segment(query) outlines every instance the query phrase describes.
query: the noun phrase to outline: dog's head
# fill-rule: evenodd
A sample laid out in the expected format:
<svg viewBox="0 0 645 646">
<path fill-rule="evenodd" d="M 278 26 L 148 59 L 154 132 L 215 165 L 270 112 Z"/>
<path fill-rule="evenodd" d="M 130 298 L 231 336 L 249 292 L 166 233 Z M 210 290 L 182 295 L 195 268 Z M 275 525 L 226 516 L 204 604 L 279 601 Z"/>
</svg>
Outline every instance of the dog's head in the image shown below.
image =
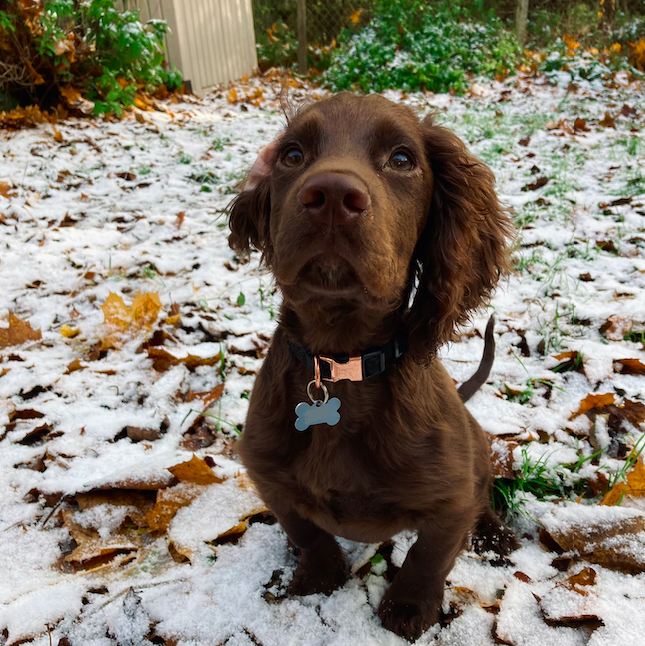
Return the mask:
<svg viewBox="0 0 645 646">
<path fill-rule="evenodd" d="M 262 251 L 265 262 L 272 270 L 286 301 L 296 312 L 315 302 L 347 303 L 349 307 L 385 313 L 400 311 L 410 334 L 410 350 L 421 360 L 450 338 L 454 329 L 489 296 L 501 273 L 507 269 L 506 243 L 512 227 L 494 192 L 494 177 L 489 168 L 472 156 L 454 133 L 435 124 L 432 116 L 420 121 L 411 110 L 377 95 L 359 97 L 345 92 L 300 110 L 274 145 L 264 174 L 252 190 L 242 192 L 231 205 L 229 246 L 243 253 L 252 245 Z"/>
</svg>

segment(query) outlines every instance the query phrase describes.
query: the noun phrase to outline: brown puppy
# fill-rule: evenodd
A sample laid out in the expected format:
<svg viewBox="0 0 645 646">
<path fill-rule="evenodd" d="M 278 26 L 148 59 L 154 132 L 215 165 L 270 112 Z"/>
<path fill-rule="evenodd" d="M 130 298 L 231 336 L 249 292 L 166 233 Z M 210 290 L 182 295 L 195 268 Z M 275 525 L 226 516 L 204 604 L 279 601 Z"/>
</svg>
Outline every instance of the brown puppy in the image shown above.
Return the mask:
<svg viewBox="0 0 645 646">
<path fill-rule="evenodd" d="M 513 549 L 516 540 L 492 513 L 489 501 L 489 448 L 483 432 L 462 403 L 450 377 L 433 354 L 489 295 L 507 264 L 507 241 L 512 226 L 495 193 L 493 172 L 471 155 L 454 133 L 435 125 L 432 116 L 420 122 L 411 110 L 380 97 L 341 94 L 303 109 L 293 118 L 269 155 L 268 174 L 234 200 L 230 216 L 230 246 L 243 253 L 252 245 L 261 250 L 284 296 L 280 322 L 252 395 L 240 453 L 256 487 L 302 555 L 289 590 L 294 594 L 329 593 L 347 577 L 343 556 L 334 536 L 367 542 L 380 542 L 405 529 L 418 530 L 418 538 L 379 606 L 379 615 L 385 627 L 413 641 L 439 618 L 445 579 L 478 522 L 481 548 Z M 313 418 L 296 405 L 327 397 L 340 399 L 339 422 L 334 401 L 313 403 Z"/>
</svg>

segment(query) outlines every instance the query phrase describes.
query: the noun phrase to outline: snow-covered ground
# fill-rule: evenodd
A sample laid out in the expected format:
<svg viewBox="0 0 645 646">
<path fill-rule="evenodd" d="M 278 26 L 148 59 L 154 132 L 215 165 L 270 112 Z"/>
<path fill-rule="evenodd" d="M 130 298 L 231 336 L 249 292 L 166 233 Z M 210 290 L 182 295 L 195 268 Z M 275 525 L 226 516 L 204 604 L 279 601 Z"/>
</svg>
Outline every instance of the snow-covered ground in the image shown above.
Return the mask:
<svg viewBox="0 0 645 646">
<path fill-rule="evenodd" d="M 284 127 L 274 84 L 254 81 L 231 92 L 131 115 L 121 122 L 74 120 L 17 131 L 0 131 L 0 589 L 0 644 L 231 646 L 360 646 L 406 643 L 382 628 L 374 612 L 387 585 L 384 565 L 399 566 L 413 537 L 398 536 L 391 547 L 343 543 L 354 566 L 350 582 L 330 596 L 284 597 L 296 561 L 279 526 L 270 522 L 234 455 L 235 438 L 243 426 L 250 390 L 273 330 L 280 298 L 256 254 L 245 264 L 228 249 L 225 208 L 258 151 Z M 598 504 L 639 443 L 645 418 L 645 105 L 642 86 L 618 75 L 610 82 L 567 87 L 529 78 L 478 86 L 466 97 L 388 94 L 424 112 L 435 110 L 496 172 L 500 197 L 513 208 L 520 228 L 513 275 L 458 342 L 441 353 L 456 382 L 473 373 L 482 350 L 481 332 L 491 311 L 497 315 L 497 354 L 491 380 L 467 405 L 492 438 L 500 487 L 511 499 L 511 524 L 522 538 L 522 547 L 503 564 L 465 552 L 449 576 L 444 602 L 445 624 L 432 627 L 417 643 L 468 646 L 592 645 L 635 646 L 645 633 L 645 510 L 643 485 L 633 477 L 619 507 Z M 293 91 L 296 101 L 312 94 L 301 87 Z"/>
</svg>

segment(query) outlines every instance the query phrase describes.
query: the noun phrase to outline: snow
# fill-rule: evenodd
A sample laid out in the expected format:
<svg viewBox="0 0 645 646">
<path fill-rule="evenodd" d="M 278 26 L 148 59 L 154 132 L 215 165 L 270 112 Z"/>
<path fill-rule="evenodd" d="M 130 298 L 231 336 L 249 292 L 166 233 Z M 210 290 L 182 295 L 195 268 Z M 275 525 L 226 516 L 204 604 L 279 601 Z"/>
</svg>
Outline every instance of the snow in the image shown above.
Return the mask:
<svg viewBox="0 0 645 646">
<path fill-rule="evenodd" d="M 407 642 L 384 630 L 374 612 L 388 585 L 378 566 L 361 575 L 378 548 L 341 541 L 354 573 L 332 596 L 283 597 L 297 562 L 279 525 L 253 521 L 237 541 L 216 545 L 212 542 L 262 505 L 244 481 L 233 449 L 248 408 L 248 395 L 273 330 L 280 297 L 255 253 L 245 265 L 227 247 L 226 207 L 258 151 L 285 126 L 273 86 L 252 80 L 266 94 L 260 105 L 228 103 L 224 92 L 117 121 L 68 119 L 55 125 L 63 139 L 57 142 L 51 125 L 0 133 L 0 180 L 9 183 L 11 197 L 0 196 L 0 319 L 10 311 L 42 332 L 42 340 L 0 350 L 0 572 L 0 643 L 12 644 L 30 638 L 39 646 L 67 637 L 73 646 L 142 645 L 156 638 L 182 646 L 211 644 L 333 646 L 403 645 Z M 496 173 L 499 193 L 522 224 L 514 254 L 518 269 L 498 290 L 489 309 L 477 314 L 459 341 L 442 349 L 440 357 L 457 383 L 475 371 L 483 346 L 481 335 L 490 313 L 496 313 L 497 352 L 491 380 L 468 402 L 468 408 L 500 447 L 509 438 L 518 445 L 505 451 L 519 469 L 526 459 L 569 482 L 613 473 L 625 464 L 606 452 L 574 473 L 567 466 L 593 454 L 588 417 L 572 417 L 588 393 L 616 393 L 616 402 L 645 400 L 645 377 L 615 373 L 616 360 L 645 357 L 640 341 L 608 341 L 599 329 L 611 315 L 632 319 L 635 331 L 645 328 L 645 177 L 642 88 L 618 76 L 614 87 L 581 80 L 575 93 L 566 91 L 571 77 L 558 72 L 552 84 L 530 77 L 483 84 L 466 96 L 385 93 L 424 113 L 434 109 Z M 543 608 L 562 614 L 581 601 L 557 584 L 584 566 L 579 561 L 562 573 L 552 564 L 556 555 L 538 541 L 538 526 L 560 529 L 641 518 L 645 512 L 635 508 L 535 499 L 526 493 L 511 521 L 523 544 L 502 567 L 465 551 L 448 577 L 443 609 L 455 606 L 461 613 L 446 626 L 432 626 L 418 644 L 489 646 L 495 634 L 513 645 L 633 646 L 645 633 L 645 574 L 628 574 L 594 563 L 593 611 L 605 624 L 595 629 L 547 625 Z M 61 513 L 71 511 L 74 523 L 107 541 L 135 514 L 132 507 L 105 502 L 82 509 L 75 507 L 75 495 L 140 489 L 142 483 L 172 484 L 170 468 L 195 454 L 212 459 L 213 472 L 225 482 L 208 487 L 174 515 L 166 534 L 138 533 L 141 548 L 111 565 L 73 572 L 63 558 L 71 551 L 69 527 Z M 168 336 L 164 348 L 177 358 L 223 356 L 223 363 L 189 370 L 183 363 L 157 373 L 143 346 L 145 335 L 96 357 L 104 319 L 101 307 L 110 293 L 118 293 L 129 306 L 137 292 L 158 292 L 163 308 L 154 327 Z M 203 408 L 189 393 L 208 393 L 225 379 L 224 395 L 207 410 L 212 437 L 202 444 L 186 444 Z M 605 547 L 643 556 L 642 534 L 608 538 Z M 557 372 L 554 356 L 569 349 L 582 353 L 581 371 Z M 157 440 L 133 442 L 123 433 L 126 426 L 158 430 L 167 418 L 167 428 Z M 392 562 L 400 567 L 415 535 L 395 536 Z M 604 448 L 617 441 L 601 415 L 594 432 Z M 630 449 L 644 429 L 628 425 L 620 438 Z M 191 556 L 190 563 L 175 561 L 168 550 L 169 541 Z M 52 428 L 42 439 L 22 444 L 31 432 L 47 424 Z M 531 390 L 524 403 L 510 396 L 504 386 Z M 607 111 L 616 117 L 616 129 L 596 125 Z M 550 181 L 538 190 L 521 190 L 543 175 Z M 575 117 L 586 118 L 590 131 L 573 131 Z M 625 103 L 637 109 L 638 116 L 618 116 Z M 73 339 L 60 334 L 64 324 L 80 331 Z M 549 130 L 546 122 L 562 119 L 569 126 Z M 296 89 L 298 101 L 322 93 Z M 180 323 L 164 323 L 178 304 Z M 614 241 L 616 251 L 601 250 L 596 242 Z M 632 198 L 627 204 L 611 205 L 620 197 Z M 15 416 L 33 410 L 42 417 Z"/>
</svg>

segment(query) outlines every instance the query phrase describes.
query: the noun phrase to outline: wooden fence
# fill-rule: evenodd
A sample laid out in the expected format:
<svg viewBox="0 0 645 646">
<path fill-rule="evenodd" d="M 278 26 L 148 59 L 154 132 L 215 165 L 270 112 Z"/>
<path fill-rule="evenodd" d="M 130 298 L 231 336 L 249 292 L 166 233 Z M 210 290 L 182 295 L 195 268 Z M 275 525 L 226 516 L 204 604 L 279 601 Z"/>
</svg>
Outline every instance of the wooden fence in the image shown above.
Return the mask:
<svg viewBox="0 0 645 646">
<path fill-rule="evenodd" d="M 166 38 L 167 55 L 169 62 L 176 66 L 191 83 L 193 92 L 203 94 L 214 86 L 232 81 L 253 73 L 257 66 L 257 61 L 251 0 L 122 0 L 123 9 L 140 9 L 142 22 L 157 19 L 166 21 L 170 28 Z"/>
</svg>

